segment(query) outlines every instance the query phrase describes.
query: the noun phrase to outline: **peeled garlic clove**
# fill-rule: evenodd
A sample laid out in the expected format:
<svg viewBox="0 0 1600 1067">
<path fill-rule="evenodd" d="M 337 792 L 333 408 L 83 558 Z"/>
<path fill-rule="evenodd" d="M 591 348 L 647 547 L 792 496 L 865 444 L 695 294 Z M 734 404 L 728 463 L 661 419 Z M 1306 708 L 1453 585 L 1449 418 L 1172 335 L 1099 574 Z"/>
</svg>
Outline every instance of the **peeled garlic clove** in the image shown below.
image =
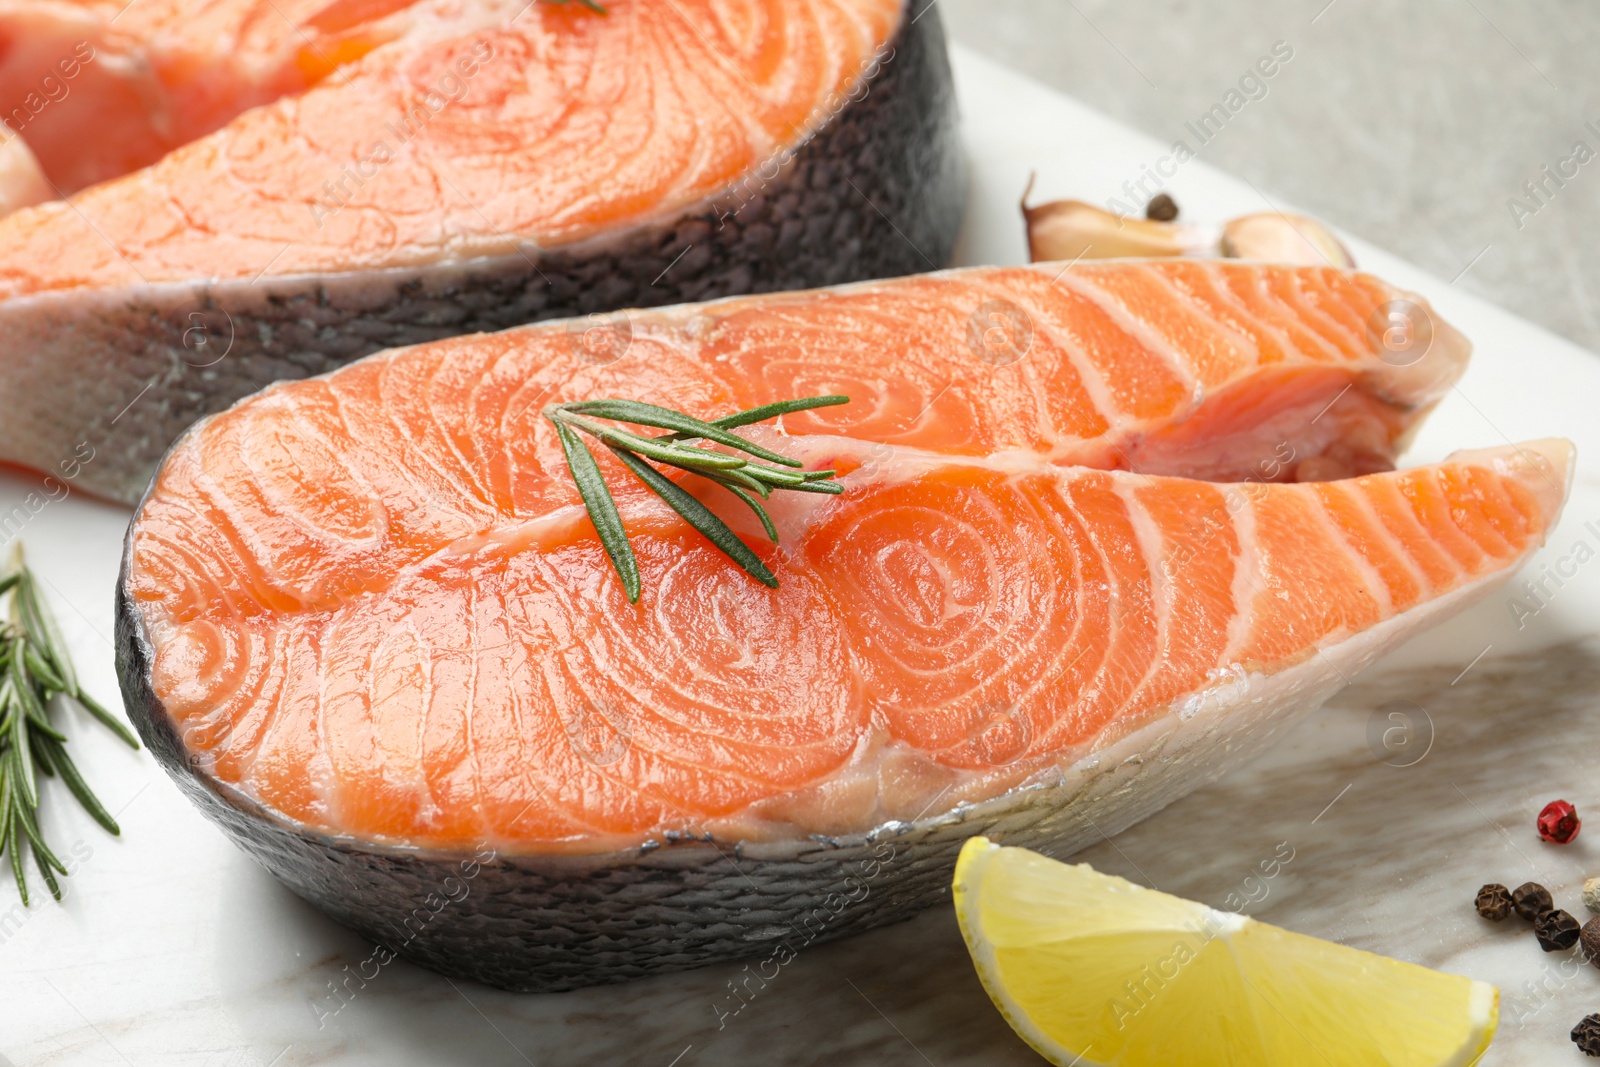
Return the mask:
<svg viewBox="0 0 1600 1067">
<path fill-rule="evenodd" d="M 32 152 L 22 138 L 0 123 L 0 217 L 16 210 L 55 198 L 55 194 Z"/>
<path fill-rule="evenodd" d="M 1121 216 L 1082 201 L 1060 200 L 1030 208 L 1025 191 L 1021 207 L 1025 217 L 1032 261 L 1073 261 L 1083 258 L 1152 257 L 1221 257 L 1298 265 L 1329 265 L 1347 269 L 1355 267 L 1354 258 L 1327 227 L 1314 219 L 1274 212 L 1242 216 L 1227 223 L 1220 231 L 1215 228 Z"/>
<path fill-rule="evenodd" d="M 1272 212 L 1243 216 L 1230 221 L 1223 228 L 1221 251 L 1225 257 L 1267 262 L 1300 265 L 1329 265 L 1341 268 L 1354 268 L 1355 261 L 1348 251 L 1326 226 L 1315 220 L 1301 216 Z"/>
<path fill-rule="evenodd" d="M 1215 238 L 1192 226 L 1119 216 L 1082 201 L 1062 200 L 1031 207 L 1023 204 L 1032 261 L 1069 261 L 1081 258 L 1165 257 L 1214 253 Z"/>
</svg>

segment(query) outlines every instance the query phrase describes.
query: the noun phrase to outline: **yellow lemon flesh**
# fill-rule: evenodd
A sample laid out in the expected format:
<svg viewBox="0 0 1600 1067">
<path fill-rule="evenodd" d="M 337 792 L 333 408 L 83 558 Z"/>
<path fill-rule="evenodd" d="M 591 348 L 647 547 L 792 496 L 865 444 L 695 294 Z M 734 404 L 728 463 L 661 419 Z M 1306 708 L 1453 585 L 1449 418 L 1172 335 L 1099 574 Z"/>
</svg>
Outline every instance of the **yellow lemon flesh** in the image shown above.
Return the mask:
<svg viewBox="0 0 1600 1067">
<path fill-rule="evenodd" d="M 1499 1019 L 1496 987 L 1288 931 L 1102 874 L 1085 865 L 1067 865 L 1022 848 L 1000 847 L 979 836 L 966 842 L 955 869 L 954 896 L 958 920 L 980 978 L 1007 1021 L 1031 1046 L 1059 1067 L 1279 1067 L 1290 1064 L 1312 1067 L 1436 1067 L 1473 1064 L 1489 1046 Z"/>
</svg>

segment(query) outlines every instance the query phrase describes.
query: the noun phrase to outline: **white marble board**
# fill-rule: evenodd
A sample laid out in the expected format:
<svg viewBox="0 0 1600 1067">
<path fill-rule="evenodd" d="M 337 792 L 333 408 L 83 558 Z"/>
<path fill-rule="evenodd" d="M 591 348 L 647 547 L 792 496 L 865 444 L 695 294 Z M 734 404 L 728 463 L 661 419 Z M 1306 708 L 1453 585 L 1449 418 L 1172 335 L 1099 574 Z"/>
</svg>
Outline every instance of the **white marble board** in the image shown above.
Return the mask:
<svg viewBox="0 0 1600 1067">
<path fill-rule="evenodd" d="M 75 866 L 65 901 L 15 909 L 13 890 L 0 879 L 0 1065 L 136 1065 L 140 1067 L 295 1067 L 299 1065 L 760 1064 L 1006 1065 L 1040 1062 L 1005 1026 L 974 979 L 951 914 L 942 908 L 898 927 L 804 952 L 737 1014 L 717 1023 L 734 966 L 555 996 L 518 996 L 448 980 L 396 961 L 341 1006 L 329 991 L 371 948 L 288 893 L 198 815 L 155 764 L 76 719 L 69 726 L 81 765 L 125 827 L 122 840 L 107 838 L 51 783 L 47 831 Z M 1220 906 L 1283 843 L 1295 857 L 1270 883 L 1249 883 L 1254 914 L 1280 925 L 1494 982 L 1503 988 L 1503 1027 L 1485 1065 L 1582 1063 L 1566 1034 L 1581 1015 L 1600 1010 L 1600 972 L 1538 951 L 1527 931 L 1480 921 L 1469 904 L 1480 882 L 1542 879 L 1576 915 L 1582 877 L 1600 868 L 1600 564 L 1584 563 L 1520 629 L 1500 595 L 1397 653 L 1256 764 L 1081 856 L 1103 869 Z M 1410 458 L 1427 462 L 1456 449 L 1559 434 L 1580 445 L 1579 477 L 1563 523 L 1530 571 L 1570 562 L 1577 541 L 1600 549 L 1600 359 L 1361 241 L 1349 242 L 1362 266 L 1424 294 L 1477 344 L 1473 369 L 1427 424 Z M 1016 203 L 1031 171 L 1039 172 L 1038 196 L 1108 197 L 1168 148 L 970 53 L 955 53 L 974 187 L 960 263 L 1020 263 L 1025 256 Z M 115 704 L 111 598 L 126 510 L 73 496 L 45 507 L 20 529 L 93 694 Z M 1209 169 L 1203 157 L 1184 166 L 1168 185 L 1190 216 L 1212 218 L 1281 206 L 1257 188 Z M 1532 827 L 1539 806 L 1561 794 L 1591 813 L 1596 825 L 1566 849 L 1539 843 Z M 1368 743 L 1376 707 L 1405 699 L 1422 708 L 1410 757 Z M 39 485 L 33 475 L 0 472 L 0 516 Z"/>
</svg>

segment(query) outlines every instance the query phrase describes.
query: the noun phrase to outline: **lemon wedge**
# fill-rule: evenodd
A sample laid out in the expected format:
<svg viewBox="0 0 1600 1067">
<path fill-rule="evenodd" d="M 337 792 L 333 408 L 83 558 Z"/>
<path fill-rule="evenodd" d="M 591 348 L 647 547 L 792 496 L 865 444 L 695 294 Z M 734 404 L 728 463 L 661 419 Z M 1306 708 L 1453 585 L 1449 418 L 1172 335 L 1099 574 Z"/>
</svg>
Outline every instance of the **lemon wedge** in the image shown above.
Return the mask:
<svg viewBox="0 0 1600 1067">
<path fill-rule="evenodd" d="M 1280 1067 L 1293 1064 L 1309 1067 L 1436 1067 L 1473 1064 L 1488 1047 L 1498 1023 L 1498 991 L 1494 986 L 1283 930 L 1234 913 L 1222 912 L 1113 877 L 976 837 L 966 842 L 955 869 L 954 896 L 959 924 L 981 980 L 1007 1021 L 1035 1050 L 1060 1067 Z"/>
</svg>

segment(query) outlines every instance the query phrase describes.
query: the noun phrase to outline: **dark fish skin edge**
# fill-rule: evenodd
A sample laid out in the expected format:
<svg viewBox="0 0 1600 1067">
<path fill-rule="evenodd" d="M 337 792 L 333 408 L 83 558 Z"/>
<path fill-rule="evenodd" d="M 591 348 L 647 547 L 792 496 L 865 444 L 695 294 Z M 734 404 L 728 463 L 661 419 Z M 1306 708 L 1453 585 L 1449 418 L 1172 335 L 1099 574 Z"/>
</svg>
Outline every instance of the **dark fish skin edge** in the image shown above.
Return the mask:
<svg viewBox="0 0 1600 1067">
<path fill-rule="evenodd" d="M 79 290 L 0 301 L 0 333 L 8 350 L 0 370 L 0 395 L 27 396 L 45 382 L 70 381 L 60 405 L 14 418 L 9 432 L 0 432 L 0 458 L 51 473 L 90 444 L 96 457 L 75 478 L 74 487 L 131 505 L 138 499 L 168 447 L 188 426 L 277 380 L 313 376 L 380 350 L 543 320 L 897 276 L 942 268 L 951 255 L 965 207 L 967 175 L 942 24 L 935 8 L 913 21 L 908 11 L 861 91 L 795 152 L 792 163 L 769 181 L 747 177 L 721 196 L 679 217 L 576 245 L 433 266 L 365 273 L 276 277 L 247 282 L 156 284 L 87 295 Z"/>
<path fill-rule="evenodd" d="M 624 851 L 592 856 L 521 855 L 508 852 L 426 850 L 327 835 L 294 823 L 209 774 L 201 758 L 191 754 L 151 683 L 154 652 L 142 615 L 128 591 L 137 511 L 127 533 L 115 604 L 116 665 L 126 713 L 144 742 L 187 797 L 250 856 L 311 905 L 392 953 L 439 972 L 518 992 L 558 992 L 746 958 L 759 968 L 779 967 L 808 946 L 898 922 L 950 899 L 951 877 L 960 848 L 974 834 L 1062 857 L 1115 834 L 1258 755 L 1284 734 L 1296 716 L 1258 725 L 1241 738 L 1219 738 L 1210 730 L 1141 743 L 1136 754 L 1099 753 L 1088 768 L 909 822 L 888 822 L 864 833 L 757 843 L 664 837 Z M 1306 697 L 1306 708 L 1318 706 L 1343 683 L 1337 679 Z"/>
<path fill-rule="evenodd" d="M 309 903 L 387 950 L 437 971 L 514 991 L 553 992 L 742 959 L 766 978 L 804 948 L 906 919 L 948 899 L 955 861 L 965 841 L 979 833 L 1004 844 L 1039 849 L 1059 858 L 1110 837 L 1259 756 L 1386 648 L 1485 595 L 1494 586 L 1481 581 L 1383 623 L 1332 651 L 1266 679 L 1277 693 L 1253 689 L 1239 705 L 1177 724 L 1172 713 L 1053 775 L 987 800 L 841 837 L 819 836 L 755 843 L 678 838 L 595 856 L 548 856 L 416 849 L 327 835 L 292 823 L 211 776 L 185 746 L 176 724 L 150 686 L 153 652 L 143 617 L 127 591 L 137 512 L 126 542 L 116 601 L 116 666 L 127 714 L 144 741 L 185 794 L 243 850 Z M 1330 656 L 1344 666 L 1319 667 Z"/>
<path fill-rule="evenodd" d="M 1051 777 L 992 798 L 838 837 L 815 835 L 771 842 L 738 842 L 669 835 L 620 851 L 590 857 L 424 849 L 325 834 L 295 823 L 213 777 L 184 744 L 178 726 L 152 688 L 154 648 L 128 583 L 143 500 L 127 531 L 115 602 L 116 667 L 126 712 L 140 736 L 185 795 L 241 848 L 305 901 L 389 951 L 441 973 L 520 992 L 554 992 L 743 959 L 780 966 L 808 946 L 898 922 L 950 899 L 951 878 L 960 848 L 975 834 L 1060 857 L 1110 837 L 1261 754 L 1377 655 L 1377 644 L 1294 692 L 1294 707 L 1265 719 L 1234 713 L 1202 725 L 1141 737 L 1141 730 Z"/>
<path fill-rule="evenodd" d="M 1141 819 L 1177 796 L 1153 792 L 1142 809 L 1090 827 L 1072 803 L 1085 793 L 1048 787 L 1016 791 L 993 803 L 835 839 L 817 836 L 765 846 L 681 838 L 590 858 L 422 850 L 337 838 L 296 825 L 211 776 L 184 745 L 176 724 L 150 686 L 153 649 L 126 585 L 134 535 L 130 527 L 116 599 L 116 659 L 125 708 L 142 739 L 187 797 L 240 847 L 297 895 L 375 944 L 434 971 L 518 992 L 556 992 L 747 958 L 783 964 L 806 947 L 901 921 L 950 898 L 951 873 L 965 839 L 980 832 L 1013 844 L 1073 851 Z M 1108 773 L 1096 780 L 1126 791 L 1131 775 Z"/>
<path fill-rule="evenodd" d="M 88 436 L 97 453 L 73 485 L 131 503 L 140 496 L 169 445 L 195 421 L 276 380 L 318 374 L 383 348 L 628 306 L 645 307 L 918 273 L 946 264 L 964 211 L 966 179 L 944 37 L 937 10 L 901 26 L 870 89 L 799 150 L 792 166 L 758 191 L 709 209 L 592 252 L 550 252 L 536 258 L 542 278 L 518 255 L 453 269 L 444 280 L 416 271 L 396 272 L 362 308 L 345 305 L 317 279 L 259 282 L 247 301 L 229 300 L 228 286 L 178 287 L 168 305 L 118 309 L 88 323 L 56 322 L 96 352 L 116 352 L 121 369 Z M 961 827 L 930 848 L 925 824 L 890 824 L 846 841 L 807 839 L 775 847 L 784 858 L 753 857 L 741 846 L 692 840 L 661 842 L 602 857 L 538 857 L 425 851 L 332 837 L 297 826 L 206 773 L 151 688 L 152 648 L 127 586 L 135 514 L 116 592 L 116 655 L 119 680 L 130 721 L 184 794 L 237 844 L 299 896 L 374 942 L 435 971 L 511 990 L 545 993 L 792 950 L 905 919 L 949 896 L 949 875 L 963 840 L 984 826 Z M 183 338 L 198 322 L 218 341 L 220 310 L 231 320 L 234 347 L 212 368 Z M 683 258 L 654 286 L 652 281 L 691 243 L 711 255 Z"/>
<path fill-rule="evenodd" d="M 970 826 L 926 848 L 928 833 L 909 824 L 891 824 L 847 841 L 808 838 L 782 847 L 790 855 L 778 860 L 748 857 L 742 847 L 702 841 L 654 842 L 634 850 L 596 857 L 539 857 L 413 849 L 332 837 L 296 825 L 207 773 L 200 758 L 190 753 L 150 681 L 154 653 L 142 617 L 127 590 L 135 527 L 130 525 L 116 597 L 115 660 L 126 711 L 140 736 L 183 793 L 240 847 L 300 897 L 375 943 L 435 971 L 514 991 L 551 992 L 608 983 L 747 957 L 771 955 L 781 942 L 793 950 L 905 919 L 948 896 L 950 874 L 963 839 L 984 827 Z"/>
<path fill-rule="evenodd" d="M 227 309 L 224 285 L 80 325 L 92 346 L 135 368 L 103 406 L 120 410 L 158 373 L 156 384 L 111 424 L 112 409 L 90 429 L 97 455 L 73 484 L 129 503 L 139 497 L 169 444 L 197 419 L 281 378 L 311 376 L 383 348 L 625 306 L 652 306 L 922 272 L 947 262 L 963 214 L 966 183 L 943 33 L 936 9 L 901 27 L 871 88 L 798 152 L 793 166 L 725 219 L 708 210 L 593 254 L 549 253 L 537 260 L 548 285 L 519 256 L 471 267 L 444 286 L 417 272 L 395 272 L 391 290 L 366 308 L 347 308 L 314 279 L 298 290 L 263 299 L 257 284 L 250 312 L 231 310 L 234 347 L 214 368 L 182 341 L 195 313 Z M 185 795 L 241 848 L 299 896 L 374 942 L 435 971 L 513 990 L 545 993 L 792 950 L 901 920 L 949 896 L 949 874 L 969 826 L 932 848 L 914 848 L 927 833 L 896 823 L 843 842 L 805 839 L 777 847 L 786 858 L 752 858 L 742 847 L 699 841 L 660 842 L 602 857 L 537 857 L 427 851 L 335 838 L 299 827 L 206 773 L 151 688 L 152 647 L 126 586 L 135 514 L 116 594 L 116 664 L 126 709 L 139 734 Z M 654 287 L 650 283 L 690 243 L 710 248 L 709 258 L 681 261 Z"/>
</svg>

